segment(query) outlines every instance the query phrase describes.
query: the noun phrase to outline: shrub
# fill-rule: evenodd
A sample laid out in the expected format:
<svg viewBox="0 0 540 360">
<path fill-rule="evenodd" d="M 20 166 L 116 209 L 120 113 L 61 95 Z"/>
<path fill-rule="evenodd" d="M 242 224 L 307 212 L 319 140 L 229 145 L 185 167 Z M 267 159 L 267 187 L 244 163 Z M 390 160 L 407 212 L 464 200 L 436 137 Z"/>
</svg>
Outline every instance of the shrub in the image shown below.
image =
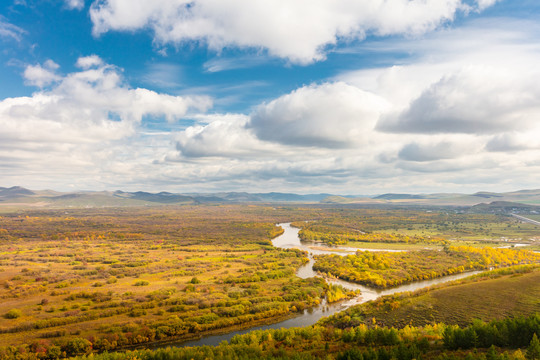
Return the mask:
<svg viewBox="0 0 540 360">
<path fill-rule="evenodd" d="M 6 313 L 4 317 L 7 319 L 15 319 L 20 317 L 21 315 L 22 317 L 22 312 L 18 309 L 11 309 Z"/>
<path fill-rule="evenodd" d="M 73 339 L 72 339 L 66 344 L 65 349 L 67 355 L 70 356 L 74 356 L 81 355 L 89 353 L 92 349 L 92 344 L 88 340 L 80 338 L 75 338 Z"/>
<path fill-rule="evenodd" d="M 145 280 L 141 280 L 136 282 L 132 285 L 135 286 L 145 286 L 149 285 L 149 282 Z"/>
</svg>

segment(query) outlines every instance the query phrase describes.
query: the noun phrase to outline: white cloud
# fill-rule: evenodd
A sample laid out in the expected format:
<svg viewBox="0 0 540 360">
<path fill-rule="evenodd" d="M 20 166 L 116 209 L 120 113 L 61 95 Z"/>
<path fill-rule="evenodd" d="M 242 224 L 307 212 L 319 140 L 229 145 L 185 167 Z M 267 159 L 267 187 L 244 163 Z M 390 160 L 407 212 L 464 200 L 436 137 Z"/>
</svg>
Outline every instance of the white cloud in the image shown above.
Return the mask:
<svg viewBox="0 0 540 360">
<path fill-rule="evenodd" d="M 261 143 L 252 132 L 246 129 L 246 124 L 249 120 L 248 116 L 237 114 L 225 114 L 199 117 L 199 120 L 203 120 L 207 124 L 190 126 L 178 135 L 176 139 L 176 148 L 180 151 L 180 155 L 187 158 L 198 157 L 226 157 L 243 158 L 248 157 L 261 156 L 261 152 L 270 151 L 270 145 Z"/>
<path fill-rule="evenodd" d="M 44 179 L 51 184 L 59 184 L 66 178 L 72 179 L 76 188 L 117 188 L 120 183 L 126 190 L 211 191 L 227 190 L 356 193 L 459 191 L 495 190 L 524 187 L 536 187 L 540 170 L 540 128 L 538 124 L 539 90 L 534 80 L 539 78 L 540 51 L 534 26 L 521 26 L 499 19 L 491 24 L 478 22 L 458 30 L 442 30 L 422 40 L 402 40 L 381 44 L 401 52 L 410 51 L 410 58 L 401 60 L 401 65 L 349 72 L 327 81 L 302 87 L 255 107 L 251 114 L 198 114 L 209 106 L 209 98 L 174 96 L 129 87 L 116 67 L 105 64 L 97 57 L 82 58 L 77 63 L 81 70 L 62 76 L 52 63 L 40 67 L 58 76 L 48 89 L 39 91 L 29 97 L 6 99 L 0 102 L 0 154 L 3 178 L 30 182 Z M 157 116 L 173 121 L 184 116 L 196 123 L 172 134 L 166 129 L 141 131 L 140 124 L 147 116 Z M 168 66 L 153 69 L 167 74 Z"/>
<path fill-rule="evenodd" d="M 368 143 L 370 135 L 380 115 L 388 106 L 385 100 L 375 95 L 342 82 L 336 82 L 302 87 L 269 103 L 259 106 L 252 116 L 248 126 L 253 129 L 260 139 L 286 144 L 315 147 L 327 147 L 331 148 L 350 147 Z"/>
<path fill-rule="evenodd" d="M 85 4 L 85 0 L 64 0 L 66 5 L 69 9 L 74 9 L 81 10 L 83 9 Z"/>
<path fill-rule="evenodd" d="M 39 91 L 28 97 L 6 98 L 0 102 L 0 157 L 10 157 L 4 164 L 13 167 L 15 173 L 25 178 L 37 173 L 43 178 L 71 178 L 82 181 L 89 174 L 110 173 L 115 175 L 120 168 L 131 167 L 141 171 L 136 164 L 146 158 L 149 164 L 159 155 L 154 154 L 150 142 L 141 141 L 153 138 L 141 135 L 137 132 L 145 117 L 157 117 L 172 121 L 182 118 L 191 110 L 204 111 L 211 106 L 211 99 L 203 96 L 175 96 L 157 93 L 143 88 L 131 88 L 124 83 L 120 70 L 94 57 L 92 62 L 84 58 L 79 60 L 79 64 L 92 64 L 92 68 L 64 75 L 54 75 L 54 83 L 49 89 Z M 50 80 L 52 75 L 47 69 L 57 69 L 57 65 L 50 60 L 42 66 L 28 67 L 25 73 L 26 79 L 40 85 Z M 137 161 L 125 165 L 127 158 Z M 170 146 L 170 139 L 165 143 Z"/>
<path fill-rule="evenodd" d="M 448 74 L 427 88 L 419 97 L 412 101 L 407 109 L 382 119 L 378 126 L 381 131 L 420 133 L 467 133 L 471 134 L 494 133 L 511 130 L 518 128 L 525 130 L 535 123 L 540 115 L 540 85 L 536 80 L 540 74 L 534 70 L 513 69 L 504 67 L 478 66 L 465 66 L 459 71 Z"/>
<path fill-rule="evenodd" d="M 515 23 L 502 21 L 490 32 L 492 24 L 474 23 L 465 29 L 439 32 L 423 40 L 408 41 L 397 45 L 412 52 L 410 63 L 346 73 L 332 81 L 301 87 L 255 108 L 249 116 L 229 114 L 225 116 L 199 118 L 200 123 L 176 135 L 177 154 L 172 153 L 164 163 L 178 170 L 176 175 L 169 173 L 170 178 L 185 182 L 198 178 L 211 190 L 224 186 L 235 189 L 269 188 L 313 192 L 314 186 L 319 191 L 350 193 L 379 193 L 387 191 L 461 191 L 493 190 L 535 186 L 540 171 L 537 158 L 540 154 L 540 128 L 537 124 L 540 94 L 535 81 L 539 76 L 536 65 L 540 60 L 540 50 L 530 33 L 515 31 Z M 515 174 L 521 174 L 516 182 Z"/>
<path fill-rule="evenodd" d="M 259 106 L 249 116 L 233 122 L 234 115 L 197 125 L 177 136 L 179 156 L 170 158 L 182 163 L 182 167 L 200 165 L 198 175 L 210 183 L 224 184 L 231 180 L 239 187 L 256 183 L 258 179 L 296 189 L 310 189 L 313 185 L 325 191 L 350 193 L 352 189 L 364 188 L 367 193 L 402 190 L 407 191 L 475 191 L 483 189 L 534 187 L 539 171 L 537 158 L 540 154 L 539 100 L 540 93 L 535 81 L 539 76 L 536 65 L 540 60 L 540 50 L 533 32 L 520 32 L 513 21 L 499 21 L 495 29 L 493 23 L 476 22 L 464 29 L 438 32 L 425 40 L 405 42 L 396 46 L 412 51 L 410 63 L 403 62 L 400 66 L 364 70 L 343 74 L 335 81 L 305 86 Z M 514 174 L 521 174 L 517 183 Z"/>
<path fill-rule="evenodd" d="M 530 22 L 499 18 L 494 20 L 476 21 L 461 29 L 440 31 L 420 41 L 367 44 L 382 51 L 411 51 L 411 59 L 398 66 L 350 72 L 340 75 L 337 79 L 367 90 L 384 98 L 392 105 L 392 111 L 383 114 L 377 124 L 377 130 L 381 132 L 420 134 L 449 134 L 491 135 L 501 139 L 502 134 L 515 132 L 538 134 L 537 120 L 540 115 L 540 87 L 536 80 L 540 75 L 536 64 L 540 61 L 540 48 L 537 44 L 537 39 L 540 35 L 540 26 Z M 482 141 L 486 141 L 487 137 L 482 137 Z"/>
<path fill-rule="evenodd" d="M 501 18 L 476 19 L 465 26 L 455 29 L 443 29 L 427 35 L 421 39 L 408 41 L 398 40 L 372 41 L 345 50 L 348 52 L 364 54 L 370 52 L 381 54 L 408 54 L 408 58 L 400 60 L 398 65 L 353 71 L 348 71 L 337 76 L 336 80 L 344 81 L 361 88 L 378 94 L 388 99 L 401 111 L 409 107 L 412 101 L 418 98 L 432 86 L 446 79 L 474 72 L 475 68 L 487 74 L 487 71 L 502 71 L 496 77 L 512 76 L 521 81 L 535 71 L 540 52 L 540 46 L 537 40 L 540 36 L 540 27 L 537 23 L 525 20 Z"/>
<path fill-rule="evenodd" d="M 55 62 L 51 60 L 47 60 L 42 67 L 40 64 L 34 65 L 28 65 L 25 70 L 23 74 L 26 84 L 34 86 L 43 87 L 49 85 L 54 82 L 58 81 L 61 77 L 54 72 L 60 67 Z"/>
<path fill-rule="evenodd" d="M 0 38 L 10 38 L 19 41 L 21 40 L 22 36 L 25 32 L 23 29 L 17 26 L 10 23 L 1 15 L 0 16 Z"/>
<path fill-rule="evenodd" d="M 325 47 L 346 40 L 363 39 L 368 33 L 380 36 L 397 35 L 418 35 L 437 28 L 440 24 L 453 20 L 459 11 L 467 11 L 471 8 L 462 0 L 297 0 L 293 1 L 285 0 L 197 0 L 193 1 L 181 0 L 97 0 L 92 4 L 90 15 L 94 25 L 93 34 L 99 35 L 111 30 L 130 31 L 146 28 L 151 28 L 158 43 L 180 43 L 188 41 L 201 41 L 217 52 L 226 47 L 232 47 L 266 49 L 271 55 L 287 59 L 291 62 L 305 64 L 325 58 Z M 475 4 L 475 9 L 480 10 L 492 4 L 494 0 L 478 0 Z"/>
<path fill-rule="evenodd" d="M 477 0 L 478 6 L 478 10 L 480 11 L 485 9 L 493 5 L 500 0 Z"/>
<path fill-rule="evenodd" d="M 95 55 L 91 55 L 89 56 L 81 57 L 77 59 L 76 66 L 78 67 L 85 70 L 89 69 L 93 67 L 98 67 L 103 65 L 103 61 L 99 56 Z"/>
</svg>

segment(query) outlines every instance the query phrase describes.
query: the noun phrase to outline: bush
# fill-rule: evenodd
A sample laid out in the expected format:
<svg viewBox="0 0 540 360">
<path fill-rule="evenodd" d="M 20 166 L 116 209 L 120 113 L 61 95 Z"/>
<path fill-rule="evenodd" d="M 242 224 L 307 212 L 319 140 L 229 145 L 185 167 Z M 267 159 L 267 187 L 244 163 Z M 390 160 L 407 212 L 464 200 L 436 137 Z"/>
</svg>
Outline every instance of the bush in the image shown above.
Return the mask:
<svg viewBox="0 0 540 360">
<path fill-rule="evenodd" d="M 20 317 L 21 315 L 22 317 L 22 312 L 18 309 L 12 309 L 10 310 L 3 316 L 7 319 L 15 319 Z"/>
<path fill-rule="evenodd" d="M 91 352 L 92 348 L 92 346 L 91 342 L 86 339 L 79 338 L 76 338 L 72 339 L 66 344 L 65 349 L 67 355 L 70 356 L 74 356 L 86 354 Z"/>
<path fill-rule="evenodd" d="M 132 285 L 135 286 L 145 286 L 149 285 L 149 282 L 145 280 L 141 280 L 136 282 Z"/>
<path fill-rule="evenodd" d="M 49 359 L 57 359 L 61 357 L 62 353 L 61 349 L 59 346 L 51 345 L 47 350 L 46 354 L 46 358 Z"/>
</svg>

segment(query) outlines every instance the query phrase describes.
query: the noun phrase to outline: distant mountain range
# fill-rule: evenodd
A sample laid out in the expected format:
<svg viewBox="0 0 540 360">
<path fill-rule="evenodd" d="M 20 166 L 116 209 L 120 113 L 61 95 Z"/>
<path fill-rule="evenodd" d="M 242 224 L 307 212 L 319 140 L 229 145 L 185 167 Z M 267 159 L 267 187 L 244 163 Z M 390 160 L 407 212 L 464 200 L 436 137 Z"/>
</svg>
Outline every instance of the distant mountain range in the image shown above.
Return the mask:
<svg viewBox="0 0 540 360">
<path fill-rule="evenodd" d="M 35 193 L 34 192 L 24 188 L 17 186 L 9 188 L 0 187 L 0 201 L 6 199 L 21 197 L 35 195 Z"/>
<path fill-rule="evenodd" d="M 384 194 L 372 197 L 350 197 L 332 196 L 322 200 L 323 203 L 334 204 L 391 204 L 414 205 L 464 206 L 471 206 L 484 203 L 501 202 L 507 202 L 531 205 L 536 206 L 540 205 L 540 189 L 538 190 L 523 190 L 512 192 L 503 193 L 485 192 L 479 192 L 472 194 L 450 193 L 420 194 Z"/>
<path fill-rule="evenodd" d="M 166 204 L 190 204 L 213 203 L 318 203 L 332 195 L 330 194 L 313 194 L 303 195 L 288 193 L 280 193 L 276 192 L 266 193 L 225 192 L 206 194 L 193 193 L 187 194 L 181 194 L 166 192 L 153 193 L 140 191 L 135 192 L 113 191 L 84 191 L 64 193 L 47 190 L 41 191 L 31 190 L 18 186 L 8 188 L 0 187 L 0 207 L 18 207 L 23 206 L 60 208 L 65 207 L 91 207 L 114 206 L 134 206 Z"/>
<path fill-rule="evenodd" d="M 0 187 L 0 208 L 36 207 L 42 208 L 125 206 L 137 206 L 167 204 L 237 203 L 316 203 L 334 205 L 414 205 L 437 206 L 471 206 L 484 204 L 483 209 L 489 210 L 489 204 L 494 203 L 505 208 L 515 207 L 519 204 L 527 206 L 540 206 L 540 190 L 526 190 L 504 193 L 480 192 L 473 194 L 447 193 L 429 194 L 396 194 L 392 193 L 373 196 L 347 196 L 328 194 L 311 194 L 303 195 L 291 193 L 280 193 L 276 192 L 264 193 L 231 192 L 205 193 L 192 193 L 182 194 L 166 192 L 153 193 L 140 191 L 135 192 L 113 191 L 85 191 L 64 193 L 47 190 L 41 191 L 31 190 L 18 186 L 8 188 Z"/>
</svg>

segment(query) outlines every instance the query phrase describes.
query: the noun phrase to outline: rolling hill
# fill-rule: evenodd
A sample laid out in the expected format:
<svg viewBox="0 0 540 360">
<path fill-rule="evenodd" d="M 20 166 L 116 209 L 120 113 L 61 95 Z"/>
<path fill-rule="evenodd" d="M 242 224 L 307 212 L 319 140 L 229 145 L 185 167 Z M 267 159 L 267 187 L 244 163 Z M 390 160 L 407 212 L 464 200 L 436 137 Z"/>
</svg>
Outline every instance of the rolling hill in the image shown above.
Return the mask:
<svg viewBox="0 0 540 360">
<path fill-rule="evenodd" d="M 366 196 L 360 197 L 326 194 L 301 194 L 272 192 L 268 193 L 230 192 L 206 193 L 193 193 L 183 194 L 167 192 L 154 193 L 141 191 L 134 192 L 116 191 L 85 191 L 62 193 L 49 190 L 36 191 L 17 186 L 7 188 L 0 186 L 0 209 L 27 207 L 57 208 L 74 207 L 112 207 L 137 206 L 177 205 L 211 203 L 306 203 L 326 205 L 368 205 L 410 206 L 414 205 L 425 206 L 443 206 L 472 207 L 476 211 L 496 213 L 506 213 L 513 210 L 530 212 L 535 213 L 540 205 L 540 190 L 523 190 L 505 193 L 479 192 L 472 194 L 447 193 L 425 194 L 397 194 L 389 193 L 370 197 Z"/>
</svg>

